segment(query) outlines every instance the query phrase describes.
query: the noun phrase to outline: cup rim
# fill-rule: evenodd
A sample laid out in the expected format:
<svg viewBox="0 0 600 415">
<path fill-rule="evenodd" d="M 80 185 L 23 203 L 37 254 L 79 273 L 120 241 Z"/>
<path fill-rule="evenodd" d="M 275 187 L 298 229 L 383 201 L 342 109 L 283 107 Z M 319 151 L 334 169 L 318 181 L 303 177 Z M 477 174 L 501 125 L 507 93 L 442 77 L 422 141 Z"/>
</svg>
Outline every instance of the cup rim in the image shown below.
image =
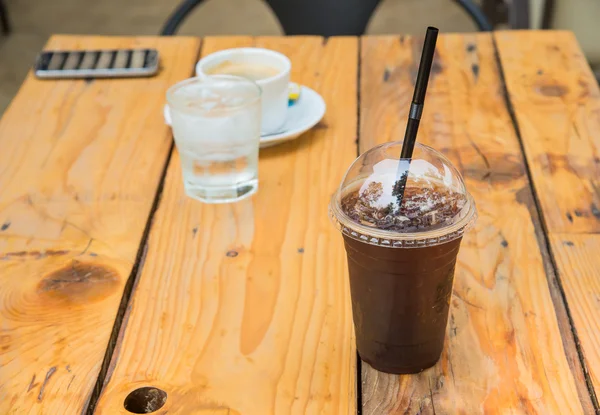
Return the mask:
<svg viewBox="0 0 600 415">
<path fill-rule="evenodd" d="M 174 93 L 179 89 L 188 85 L 196 83 L 205 83 L 207 84 L 212 81 L 228 81 L 254 87 L 256 94 L 251 98 L 238 105 L 227 108 L 227 112 L 236 111 L 252 105 L 261 100 L 262 94 L 262 88 L 254 82 L 246 78 L 229 75 L 213 75 L 209 76 L 188 78 L 178 82 L 170 87 L 169 88 L 166 93 L 166 99 L 170 109 L 175 109 L 182 112 L 198 114 L 202 114 L 213 110 L 195 109 L 191 110 L 187 107 L 182 105 L 181 101 L 175 98 Z"/>
<path fill-rule="evenodd" d="M 279 52 L 270 49 L 255 47 L 243 47 L 239 48 L 233 48 L 220 50 L 203 57 L 196 64 L 196 77 L 215 76 L 205 73 L 204 71 L 207 65 L 222 57 L 238 53 L 258 55 L 268 55 L 276 58 L 283 62 L 284 69 L 275 75 L 273 76 L 255 81 L 259 86 L 285 78 L 291 70 L 291 61 L 287 56 Z"/>
</svg>

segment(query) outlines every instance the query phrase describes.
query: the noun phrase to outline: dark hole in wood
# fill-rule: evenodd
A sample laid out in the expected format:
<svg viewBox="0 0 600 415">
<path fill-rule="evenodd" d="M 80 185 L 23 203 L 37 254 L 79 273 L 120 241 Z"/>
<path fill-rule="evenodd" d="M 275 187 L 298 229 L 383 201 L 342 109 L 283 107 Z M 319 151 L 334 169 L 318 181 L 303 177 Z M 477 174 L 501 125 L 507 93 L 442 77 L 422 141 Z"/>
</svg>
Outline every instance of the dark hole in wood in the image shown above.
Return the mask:
<svg viewBox="0 0 600 415">
<path fill-rule="evenodd" d="M 155 387 L 142 387 L 131 392 L 124 400 L 124 408 L 131 413 L 144 414 L 152 413 L 162 408 L 166 402 L 167 398 L 167 393 Z"/>
</svg>

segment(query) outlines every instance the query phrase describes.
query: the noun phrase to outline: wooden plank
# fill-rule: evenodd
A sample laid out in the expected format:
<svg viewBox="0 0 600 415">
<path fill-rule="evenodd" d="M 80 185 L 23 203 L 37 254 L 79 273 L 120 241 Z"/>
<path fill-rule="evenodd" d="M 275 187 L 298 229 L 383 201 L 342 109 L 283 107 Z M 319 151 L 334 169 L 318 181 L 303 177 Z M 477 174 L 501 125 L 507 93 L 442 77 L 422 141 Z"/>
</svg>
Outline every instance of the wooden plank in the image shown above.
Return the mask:
<svg viewBox="0 0 600 415">
<path fill-rule="evenodd" d="M 377 372 L 363 362 L 363 414 L 435 413 L 452 414 L 503 413 L 575 414 L 583 413 L 575 380 L 567 360 L 529 208 L 532 196 L 519 144 L 504 101 L 491 38 L 488 34 L 472 35 L 442 35 L 438 41 L 437 53 L 418 139 L 441 151 L 452 160 L 463 174 L 468 188 L 477 202 L 479 217 L 476 227 L 463 240 L 457 264 L 445 350 L 439 364 L 415 376 L 393 376 Z M 362 150 L 385 141 L 402 139 L 423 39 L 404 37 L 374 37 L 363 39 L 361 61 L 360 146 Z"/>
<path fill-rule="evenodd" d="M 600 390 L 600 332 L 598 320 L 600 315 L 600 267 L 598 263 L 598 252 L 600 252 L 600 236 L 585 234 L 552 234 L 550 239 L 561 279 L 570 308 L 571 313 L 584 354 L 592 384 L 597 394 Z"/>
<path fill-rule="evenodd" d="M 119 347 L 97 407 L 97 414 L 124 414 L 124 401 L 130 392 L 142 386 L 153 386 L 166 391 L 167 399 L 161 410 L 170 414 L 353 414 L 356 410 L 355 380 L 356 360 L 345 259 L 341 237 L 329 221 L 326 213 L 329 199 L 356 154 L 356 126 L 358 41 L 354 38 L 291 37 L 287 38 L 209 38 L 204 41 L 203 54 L 234 46 L 253 45 L 275 49 L 289 56 L 293 64 L 292 79 L 317 90 L 329 105 L 326 116 L 319 126 L 295 141 L 261 151 L 259 167 L 260 187 L 256 196 L 240 203 L 225 205 L 205 205 L 184 196 L 178 156 L 174 155 L 168 171 L 163 198 L 150 235 L 147 256 Z"/>
<path fill-rule="evenodd" d="M 591 385 L 597 395 L 600 389 L 600 358 L 598 352 L 600 321 L 599 287 L 597 281 L 597 270 L 600 265 L 596 256 L 592 255 L 592 249 L 597 246 L 600 227 L 600 89 L 574 36 L 569 32 L 529 32 L 507 33 L 502 32 L 495 35 L 510 97 L 521 133 L 524 148 L 533 179 L 541 212 L 549 234 L 549 242 L 556 261 L 562 286 Z"/>
<path fill-rule="evenodd" d="M 533 180 L 549 232 L 568 233 L 599 233 L 600 227 L 600 90 L 591 70 L 572 32 L 534 32 L 499 32 L 495 37 L 504 71 L 511 102 L 515 110 Z"/>
<path fill-rule="evenodd" d="M 158 76 L 145 79 L 84 81 L 80 80 L 39 81 L 30 74 L 0 122 L 0 293 L 0 414 L 74 414 L 83 411 L 98 376 L 126 282 L 132 270 L 140 242 L 171 145 L 171 136 L 161 116 L 166 87 L 190 74 L 199 49 L 198 39 L 76 37 L 55 35 L 47 45 L 47 49 L 61 49 L 155 47 L 161 52 L 162 68 Z"/>
</svg>

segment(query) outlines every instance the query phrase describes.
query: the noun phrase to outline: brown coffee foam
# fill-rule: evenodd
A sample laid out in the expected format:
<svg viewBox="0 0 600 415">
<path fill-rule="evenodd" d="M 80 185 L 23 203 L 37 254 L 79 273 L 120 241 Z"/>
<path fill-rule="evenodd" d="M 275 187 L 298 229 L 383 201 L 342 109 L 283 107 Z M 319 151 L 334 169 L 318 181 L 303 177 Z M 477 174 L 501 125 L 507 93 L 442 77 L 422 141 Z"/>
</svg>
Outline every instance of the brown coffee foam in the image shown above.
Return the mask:
<svg viewBox="0 0 600 415">
<path fill-rule="evenodd" d="M 281 72 L 280 70 L 271 66 L 263 64 L 248 62 L 237 62 L 229 60 L 225 60 L 209 68 L 205 72 L 210 75 L 230 75 L 243 77 L 255 81 L 272 77 Z"/>
</svg>

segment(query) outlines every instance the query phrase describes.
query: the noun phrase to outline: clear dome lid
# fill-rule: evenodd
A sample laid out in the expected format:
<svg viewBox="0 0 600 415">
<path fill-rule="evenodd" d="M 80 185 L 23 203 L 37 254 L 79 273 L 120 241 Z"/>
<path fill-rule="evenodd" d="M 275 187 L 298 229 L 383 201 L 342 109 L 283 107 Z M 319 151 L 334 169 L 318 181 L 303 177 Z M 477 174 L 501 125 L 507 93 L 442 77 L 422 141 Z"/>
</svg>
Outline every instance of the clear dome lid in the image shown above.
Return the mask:
<svg viewBox="0 0 600 415">
<path fill-rule="evenodd" d="M 475 221 L 477 215 L 474 200 L 467 190 L 461 175 L 446 157 L 431 147 L 416 143 L 412 159 L 399 159 L 403 142 L 390 142 L 373 148 L 359 156 L 351 165 L 330 204 L 330 215 L 340 230 L 349 236 L 369 243 L 394 247 L 429 246 L 447 242 L 461 236 Z M 405 183 L 404 191 L 400 188 Z"/>
</svg>

